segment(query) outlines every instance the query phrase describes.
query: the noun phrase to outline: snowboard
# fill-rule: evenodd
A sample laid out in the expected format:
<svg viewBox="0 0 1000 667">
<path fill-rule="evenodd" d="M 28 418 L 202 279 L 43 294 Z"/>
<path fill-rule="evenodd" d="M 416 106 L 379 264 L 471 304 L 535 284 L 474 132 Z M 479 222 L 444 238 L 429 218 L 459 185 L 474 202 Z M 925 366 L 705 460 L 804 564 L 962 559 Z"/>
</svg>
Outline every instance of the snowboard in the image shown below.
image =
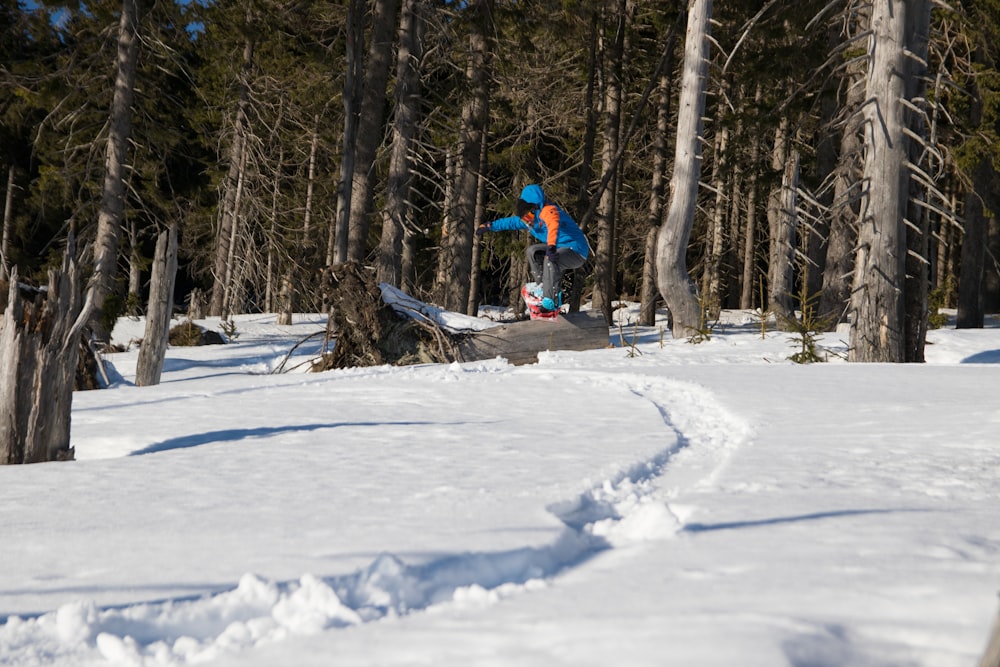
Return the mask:
<svg viewBox="0 0 1000 667">
<path fill-rule="evenodd" d="M 537 283 L 527 283 L 522 287 L 521 294 L 529 313 L 530 319 L 535 320 L 554 320 L 559 316 L 560 312 L 559 307 L 552 311 L 544 311 L 541 306 L 542 297 L 537 295 L 538 288 Z M 557 301 L 561 302 L 561 298 Z"/>
</svg>

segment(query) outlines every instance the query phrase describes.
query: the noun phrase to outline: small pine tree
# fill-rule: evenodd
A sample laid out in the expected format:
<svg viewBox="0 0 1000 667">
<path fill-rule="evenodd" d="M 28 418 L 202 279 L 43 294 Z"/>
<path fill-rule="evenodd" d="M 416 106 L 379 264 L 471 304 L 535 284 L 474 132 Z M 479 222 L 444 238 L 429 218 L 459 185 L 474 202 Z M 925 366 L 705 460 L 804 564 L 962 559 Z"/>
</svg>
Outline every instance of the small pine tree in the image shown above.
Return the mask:
<svg viewBox="0 0 1000 667">
<path fill-rule="evenodd" d="M 795 363 L 804 364 L 822 362 L 826 362 L 826 357 L 822 352 L 818 342 L 819 332 L 825 330 L 830 323 L 830 318 L 816 317 L 817 305 L 819 294 L 809 296 L 804 284 L 798 296 L 800 306 L 801 318 L 787 318 L 783 320 L 784 328 L 794 335 L 793 344 L 799 349 L 788 358 Z"/>
</svg>

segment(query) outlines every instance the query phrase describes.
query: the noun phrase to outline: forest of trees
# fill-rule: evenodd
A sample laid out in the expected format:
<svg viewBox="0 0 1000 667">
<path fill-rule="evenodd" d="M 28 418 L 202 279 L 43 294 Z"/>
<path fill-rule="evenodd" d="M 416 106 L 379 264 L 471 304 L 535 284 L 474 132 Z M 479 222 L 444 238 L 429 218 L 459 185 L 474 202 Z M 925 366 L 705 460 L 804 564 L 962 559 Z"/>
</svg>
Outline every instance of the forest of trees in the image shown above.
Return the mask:
<svg viewBox="0 0 1000 667">
<path fill-rule="evenodd" d="M 535 181 L 579 221 L 595 250 L 586 271 L 577 273 L 574 289 L 611 321 L 614 300 L 642 301 L 644 323 L 651 324 L 656 307 L 669 307 L 675 337 L 699 330 L 723 308 L 762 309 L 782 324 L 803 316 L 825 329 L 850 320 L 852 361 L 922 361 L 924 333 L 937 307 L 958 308 L 958 327 L 983 327 L 985 313 L 1000 311 L 1000 183 L 995 166 L 1000 163 L 1000 0 L 690 0 L 470 0 L 115 0 L 22 2 L 0 0 L 0 190 L 4 193 L 2 272 L 41 284 L 71 246 L 86 269 L 94 332 L 105 336 L 117 315 L 145 310 L 156 242 L 168 229 L 177 235 L 177 300 L 203 297 L 207 314 L 320 312 L 323 271 L 350 260 L 370 266 L 376 278 L 450 310 L 474 313 L 481 303 L 513 303 L 526 274 L 523 236 L 473 234 L 478 223 L 511 213 L 520 188 Z"/>
</svg>

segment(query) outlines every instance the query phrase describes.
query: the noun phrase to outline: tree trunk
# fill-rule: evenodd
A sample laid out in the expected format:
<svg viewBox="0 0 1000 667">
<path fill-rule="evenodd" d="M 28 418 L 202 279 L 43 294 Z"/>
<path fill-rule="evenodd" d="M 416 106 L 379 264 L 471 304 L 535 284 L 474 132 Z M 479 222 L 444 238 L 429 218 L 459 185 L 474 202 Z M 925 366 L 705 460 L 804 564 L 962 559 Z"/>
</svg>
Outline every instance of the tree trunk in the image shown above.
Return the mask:
<svg viewBox="0 0 1000 667">
<path fill-rule="evenodd" d="M 276 295 L 280 292 L 277 287 L 279 268 L 277 258 L 280 233 L 278 223 L 278 213 L 280 193 L 280 174 L 283 168 L 284 160 L 284 146 L 280 145 L 278 151 L 278 164 L 272 184 L 272 192 L 270 212 L 269 239 L 267 246 L 265 286 L 264 308 L 265 312 L 280 312 L 282 308 Z"/>
<path fill-rule="evenodd" d="M 50 269 L 48 291 L 35 290 L 27 297 L 20 289 L 15 268 L 10 279 L 7 305 L 0 326 L 0 361 L 4 372 L 0 376 L 0 464 L 14 464 L 73 459 L 73 450 L 70 444 L 71 403 L 80 342 L 80 320 L 84 319 L 80 272 L 72 257 L 72 250 L 67 250 L 61 270 Z"/>
<path fill-rule="evenodd" d="M 964 234 L 961 246 L 961 270 L 959 282 L 956 328 L 983 328 L 985 321 L 982 286 L 985 269 L 988 223 L 981 193 L 984 187 L 988 187 L 990 167 L 988 158 L 979 161 L 973 175 L 973 189 L 965 196 L 964 219 Z"/>
<path fill-rule="evenodd" d="M 988 221 L 988 239 L 987 243 L 989 260 L 986 266 L 983 288 L 984 296 L 984 307 L 986 312 L 993 313 L 1000 312 L 1000 264 L 997 263 L 1000 259 L 1000 218 L 993 214 Z"/>
<path fill-rule="evenodd" d="M 908 191 L 905 164 L 908 155 L 902 99 L 905 95 L 907 0 L 886 0 L 873 6 L 865 114 L 865 157 L 863 173 L 865 192 L 859 224 L 858 252 L 851 304 L 853 313 L 848 360 L 856 362 L 901 362 L 905 361 L 904 338 L 904 305 L 906 243 L 904 221 Z"/>
<path fill-rule="evenodd" d="M 639 323 L 644 326 L 652 326 L 655 322 L 656 306 L 659 295 L 656 288 L 656 238 L 659 227 L 662 222 L 663 201 L 667 158 L 667 135 L 669 131 L 671 94 L 670 85 L 670 67 L 660 77 L 658 94 L 659 100 L 656 131 L 653 140 L 653 163 L 651 179 L 649 205 L 647 218 L 648 224 L 644 249 L 643 277 L 640 297 L 641 301 Z"/>
<path fill-rule="evenodd" d="M 364 47 L 363 34 L 363 20 L 365 3 L 361 0 L 349 0 L 345 49 L 345 77 L 342 95 L 344 112 L 344 127 L 335 223 L 331 227 L 327 253 L 327 267 L 347 261 L 350 211 L 352 203 L 352 186 L 354 171 L 358 126 L 361 110 L 361 89 Z"/>
<path fill-rule="evenodd" d="M 8 175 L 5 193 L 5 199 L 4 214 L 2 226 L 2 240 L 0 240 L 0 280 L 4 280 L 8 279 L 11 273 L 11 265 L 9 251 L 10 246 L 9 242 L 13 225 L 13 195 L 16 185 L 15 180 L 16 172 L 16 168 L 13 161 L 8 170 Z"/>
<path fill-rule="evenodd" d="M 794 261 L 797 233 L 797 193 L 799 174 L 799 152 L 790 148 L 791 141 L 787 119 L 783 119 L 777 131 L 771 167 L 782 172 L 781 185 L 772 192 L 769 199 L 768 214 L 770 237 L 768 285 L 768 310 L 774 314 L 780 327 L 796 317 L 793 299 Z"/>
<path fill-rule="evenodd" d="M 303 218 L 303 247 L 308 248 L 313 246 L 311 223 L 314 200 L 314 192 L 316 180 L 317 162 L 317 156 L 319 145 L 319 129 L 321 118 L 317 113 L 314 117 L 310 143 L 310 152 L 308 164 L 306 197 Z"/>
<path fill-rule="evenodd" d="M 608 180 L 609 172 L 617 170 L 620 163 L 615 157 L 621 140 L 622 76 L 625 55 L 624 50 L 627 4 L 626 0 L 618 0 L 612 18 L 615 28 L 615 34 L 610 51 L 607 55 L 607 66 L 605 71 L 603 144 L 601 157 L 602 180 Z M 597 242 L 593 259 L 594 286 L 592 300 L 592 309 L 603 313 L 609 325 L 612 321 L 612 304 L 614 297 L 614 268 L 616 264 L 615 230 L 617 223 L 616 205 L 617 188 L 611 185 L 602 192 L 597 212 Z M 616 180 L 612 173 L 610 182 L 615 184 Z"/>
<path fill-rule="evenodd" d="M 930 228 L 925 208 L 917 204 L 928 200 L 928 188 L 917 176 L 909 180 L 906 220 L 910 223 L 904 227 L 907 250 L 905 261 L 904 322 L 904 362 L 923 363 L 928 319 Z M 910 0 L 907 9 L 907 73 L 905 94 L 911 105 L 927 108 L 927 69 L 931 7 L 930 0 Z M 922 158 L 927 152 L 922 144 L 926 139 L 927 130 L 924 112 L 903 111 L 912 136 L 924 141 L 910 139 L 908 146 L 910 168 L 927 170 L 929 162 Z"/>
<path fill-rule="evenodd" d="M 398 287 L 402 284 L 402 253 L 406 224 L 410 214 L 410 192 L 411 176 L 410 153 L 415 150 L 415 140 L 421 100 L 420 77 L 418 66 L 422 56 L 420 33 L 421 29 L 421 0 L 404 0 L 400 22 L 396 72 L 395 111 L 392 146 L 377 268 L 377 280 Z"/>
<path fill-rule="evenodd" d="M 755 134 L 751 138 L 749 180 L 748 178 L 745 212 L 746 221 L 742 254 L 742 268 L 740 308 L 746 310 L 753 309 L 753 296 L 755 287 L 756 245 L 757 227 L 758 171 L 757 167 L 761 151 L 760 138 Z M 758 85 L 754 100 L 759 101 L 763 92 Z M 763 311 L 763 295 L 761 295 L 761 310 Z"/>
<path fill-rule="evenodd" d="M 456 312 L 465 312 L 468 307 L 475 214 L 480 178 L 483 135 L 486 131 L 488 123 L 491 60 L 489 36 L 492 32 L 492 2 L 480 2 L 475 5 L 474 27 L 469 39 L 469 58 L 466 68 L 466 80 L 469 91 L 463 108 L 460 138 L 460 154 L 456 177 L 453 205 L 450 212 L 451 227 L 447 235 L 443 236 L 436 290 L 439 305 Z"/>
<path fill-rule="evenodd" d="M 701 163 L 702 119 L 705 107 L 705 87 L 708 71 L 708 40 L 712 10 L 712 0 L 690 0 L 679 108 L 674 168 L 670 189 L 671 194 L 667 217 L 659 233 L 657 244 L 657 283 L 671 313 L 673 337 L 681 338 L 701 329 L 701 310 L 687 270 L 686 253 L 695 214 Z"/>
<path fill-rule="evenodd" d="M 161 232 L 158 238 L 153 262 L 146 325 L 142 343 L 138 355 L 135 381 L 137 386 L 159 385 L 168 341 L 173 303 L 173 296 L 177 267 L 177 227 L 172 225 L 169 229 Z"/>
<path fill-rule="evenodd" d="M 846 321 L 854 268 L 861 179 L 862 143 L 863 119 L 858 113 L 866 93 L 863 71 L 864 64 L 850 64 L 846 76 L 846 94 L 843 111 L 848 120 L 840 137 L 838 163 L 834 171 L 833 198 L 822 291 L 817 314 L 820 320 L 828 323 L 828 328 L 833 331 L 839 322 Z M 868 30 L 870 22 L 870 9 L 867 5 L 860 9 L 860 31 Z"/>
<path fill-rule="evenodd" d="M 586 233 L 588 224 L 586 217 L 590 204 L 590 196 L 588 192 L 590 186 L 596 141 L 597 123 L 593 102 L 598 74 L 598 47 L 600 22 L 597 8 L 591 10 L 590 23 L 590 36 L 586 87 L 584 101 L 585 123 L 580 171 L 578 176 L 576 204 L 576 219 L 582 231 Z M 574 280 L 569 297 L 570 312 L 579 312 L 582 295 L 583 280 Z M 588 258 L 591 263 L 594 259 Z"/>
<path fill-rule="evenodd" d="M 94 255 L 94 272 L 90 282 L 88 298 L 90 308 L 89 323 L 96 339 L 103 342 L 109 341 L 111 332 L 106 328 L 103 310 L 106 298 L 114 290 L 120 234 L 125 201 L 125 176 L 128 144 L 130 139 L 135 80 L 140 42 L 139 22 L 147 10 L 145 0 L 123 0 L 119 29 L 117 55 L 117 70 L 110 115 L 101 201 L 98 216 Z"/>
<path fill-rule="evenodd" d="M 985 320 L 984 290 L 986 274 L 986 251 L 989 244 L 989 220 L 996 211 L 996 200 L 992 194 L 995 185 L 996 173 L 988 153 L 979 152 L 971 171 L 971 190 L 966 193 L 964 211 L 964 235 L 961 246 L 961 257 L 956 328 L 983 328 Z M 978 83 L 974 80 L 970 86 L 969 126 L 984 135 L 988 130 L 982 129 L 984 118 L 984 102 Z M 975 49 L 974 59 L 979 66 L 984 68 L 988 65 L 983 62 L 983 48 Z"/>
<path fill-rule="evenodd" d="M 235 240 L 239 189 L 242 176 L 247 128 L 247 115 L 249 104 L 249 78 L 254 52 L 254 43 L 249 38 L 245 40 L 239 82 L 239 96 L 229 152 L 227 174 L 224 180 L 221 207 L 219 214 L 219 227 L 215 243 L 213 269 L 213 285 L 208 311 L 210 316 L 224 316 L 226 305 L 229 301 L 227 293 L 229 286 L 228 278 L 232 273 L 231 259 L 233 245 Z"/>
<path fill-rule="evenodd" d="M 727 208 L 726 195 L 729 189 L 726 159 L 729 130 L 720 123 L 715 137 L 714 156 L 712 172 L 712 182 L 714 191 L 714 204 L 709 222 L 709 232 L 706 236 L 707 242 L 707 251 L 703 262 L 702 297 L 706 311 L 712 319 L 716 319 L 721 311 L 722 305 L 722 259 L 725 243 L 725 225 Z"/>
<path fill-rule="evenodd" d="M 486 210 L 486 191 L 487 183 L 485 173 L 488 167 L 488 134 L 483 131 L 480 158 L 480 167 L 477 185 L 476 203 L 473 226 L 474 230 L 485 222 Z M 466 313 L 474 316 L 478 315 L 480 300 L 480 291 L 481 275 L 480 268 L 482 244 L 473 241 L 469 298 Z"/>
<path fill-rule="evenodd" d="M 365 71 L 358 126 L 348 229 L 347 259 L 364 263 L 368 252 L 368 236 L 375 180 L 374 165 L 377 151 L 382 141 L 384 127 L 386 87 L 391 66 L 394 41 L 393 37 L 400 0 L 376 0 L 374 8 L 372 38 L 369 48 Z"/>
</svg>

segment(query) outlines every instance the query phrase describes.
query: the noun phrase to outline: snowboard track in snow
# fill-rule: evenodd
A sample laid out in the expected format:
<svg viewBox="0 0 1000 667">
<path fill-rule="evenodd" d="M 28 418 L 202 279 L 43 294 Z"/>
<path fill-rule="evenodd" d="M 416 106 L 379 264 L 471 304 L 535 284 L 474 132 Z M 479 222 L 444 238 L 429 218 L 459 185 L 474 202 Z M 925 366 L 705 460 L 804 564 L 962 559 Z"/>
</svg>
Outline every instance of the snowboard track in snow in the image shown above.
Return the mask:
<svg viewBox="0 0 1000 667">
<path fill-rule="evenodd" d="M 79 656 L 81 644 L 89 647 L 87 660 L 104 659 L 135 665 L 188 664 L 282 640 L 290 635 L 314 633 L 409 614 L 460 598 L 491 602 L 527 590 L 546 587 L 548 581 L 621 544 L 668 538 L 684 528 L 671 511 L 657 483 L 678 453 L 704 447 L 711 475 L 715 475 L 733 449 L 743 444 L 745 428 L 721 409 L 708 391 L 686 383 L 655 378 L 607 376 L 611 382 L 654 406 L 669 432 L 670 444 L 647 460 L 632 464 L 571 500 L 547 506 L 566 526 L 552 544 L 493 552 L 454 553 L 417 565 L 409 565 L 391 553 L 380 554 L 367 568 L 345 575 L 319 578 L 308 574 L 296 581 L 270 582 L 247 573 L 235 588 L 203 595 L 99 608 L 91 602 L 74 602 L 47 614 L 0 619 L 1 664 L 18 664 L 29 656 L 34 664 L 58 663 Z M 646 517 L 629 531 L 617 530 L 642 513 Z M 706 398 L 716 409 L 705 411 Z"/>
</svg>

